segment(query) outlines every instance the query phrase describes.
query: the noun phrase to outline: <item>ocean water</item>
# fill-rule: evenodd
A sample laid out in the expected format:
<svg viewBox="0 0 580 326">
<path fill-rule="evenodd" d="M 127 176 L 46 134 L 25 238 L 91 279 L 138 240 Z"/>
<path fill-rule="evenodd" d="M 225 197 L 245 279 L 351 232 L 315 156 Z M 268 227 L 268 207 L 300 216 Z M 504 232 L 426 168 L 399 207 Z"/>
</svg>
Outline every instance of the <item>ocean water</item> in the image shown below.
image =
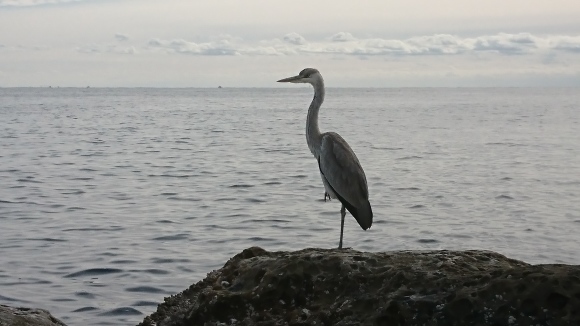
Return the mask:
<svg viewBox="0 0 580 326">
<path fill-rule="evenodd" d="M 305 117 L 313 92 L 308 86 L 278 89 L 81 89 L 58 88 L 0 89 L 0 304 L 45 308 L 70 325 L 132 325 L 154 311 L 164 297 L 181 291 L 223 265 L 229 257 L 252 245 L 270 250 L 295 250 L 308 247 L 334 248 L 339 242 L 340 202 L 326 202 L 316 162 L 305 145 Z M 531 263 L 580 264 L 580 90 L 551 88 L 407 89 L 329 89 L 320 116 L 321 130 L 339 132 L 352 146 L 366 172 L 374 214 L 374 226 L 365 233 L 348 214 L 345 225 L 345 246 L 364 251 L 382 251 L 406 249 L 488 249 Z"/>
</svg>

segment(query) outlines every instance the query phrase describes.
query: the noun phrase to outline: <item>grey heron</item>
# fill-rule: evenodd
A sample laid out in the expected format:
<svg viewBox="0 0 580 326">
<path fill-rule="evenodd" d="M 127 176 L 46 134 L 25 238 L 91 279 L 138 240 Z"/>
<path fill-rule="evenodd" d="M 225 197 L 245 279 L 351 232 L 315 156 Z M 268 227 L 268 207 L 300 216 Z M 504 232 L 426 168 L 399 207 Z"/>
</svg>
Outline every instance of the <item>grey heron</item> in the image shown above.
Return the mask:
<svg viewBox="0 0 580 326">
<path fill-rule="evenodd" d="M 319 110 L 324 100 L 325 92 L 324 81 L 319 71 L 313 68 L 305 68 L 296 76 L 278 80 L 278 82 L 303 83 L 310 83 L 314 89 L 314 97 L 309 107 L 306 122 L 306 138 L 309 149 L 317 160 L 321 176 L 325 189 L 324 200 L 337 197 L 342 204 L 341 211 L 341 222 L 340 239 L 338 249 L 342 248 L 344 223 L 346 213 L 345 208 L 351 213 L 363 230 L 367 230 L 372 225 L 373 215 L 370 203 L 367 183 L 364 171 L 355 153 L 344 139 L 338 134 L 334 132 L 321 133 L 318 124 L 318 116 Z"/>
</svg>

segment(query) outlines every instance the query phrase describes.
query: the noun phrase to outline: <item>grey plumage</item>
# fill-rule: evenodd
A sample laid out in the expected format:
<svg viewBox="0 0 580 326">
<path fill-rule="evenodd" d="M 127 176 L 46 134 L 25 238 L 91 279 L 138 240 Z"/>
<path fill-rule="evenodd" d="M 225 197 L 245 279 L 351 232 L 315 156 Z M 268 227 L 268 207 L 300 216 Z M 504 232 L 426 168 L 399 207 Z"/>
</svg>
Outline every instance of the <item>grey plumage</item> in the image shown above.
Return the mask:
<svg viewBox="0 0 580 326">
<path fill-rule="evenodd" d="M 365 173 L 357 157 L 346 141 L 339 134 L 332 132 L 321 133 L 318 126 L 318 112 L 324 100 L 325 92 L 324 81 L 319 71 L 313 68 L 306 68 L 296 76 L 283 79 L 277 82 L 310 83 L 314 88 L 314 96 L 308 111 L 306 127 L 306 136 L 308 147 L 317 160 L 325 190 L 325 197 L 336 198 L 342 203 L 341 212 L 341 228 L 339 248 L 342 248 L 345 208 L 352 214 L 364 231 L 372 226 L 373 215 L 369 199 L 368 188 Z"/>
</svg>

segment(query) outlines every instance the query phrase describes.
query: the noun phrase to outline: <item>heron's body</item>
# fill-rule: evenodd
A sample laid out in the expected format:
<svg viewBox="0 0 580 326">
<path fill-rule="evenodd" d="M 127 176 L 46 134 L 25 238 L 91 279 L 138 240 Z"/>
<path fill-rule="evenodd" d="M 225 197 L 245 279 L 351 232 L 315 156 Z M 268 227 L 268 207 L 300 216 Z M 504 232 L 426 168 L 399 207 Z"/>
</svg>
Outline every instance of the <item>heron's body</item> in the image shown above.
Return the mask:
<svg viewBox="0 0 580 326">
<path fill-rule="evenodd" d="M 323 78 L 317 70 L 312 68 L 306 68 L 297 76 L 280 80 L 279 82 L 310 83 L 314 88 L 314 97 L 309 107 L 306 125 L 306 136 L 308 147 L 317 160 L 322 180 L 326 191 L 325 197 L 336 198 L 342 203 L 341 214 L 341 230 L 339 248 L 342 248 L 342 242 L 345 212 L 345 208 L 350 212 L 364 230 L 370 228 L 372 224 L 373 214 L 368 198 L 368 188 L 365 174 L 356 155 L 345 140 L 339 134 L 332 132 L 321 133 L 318 124 L 318 116 L 319 110 L 324 100 L 325 92 Z"/>
</svg>

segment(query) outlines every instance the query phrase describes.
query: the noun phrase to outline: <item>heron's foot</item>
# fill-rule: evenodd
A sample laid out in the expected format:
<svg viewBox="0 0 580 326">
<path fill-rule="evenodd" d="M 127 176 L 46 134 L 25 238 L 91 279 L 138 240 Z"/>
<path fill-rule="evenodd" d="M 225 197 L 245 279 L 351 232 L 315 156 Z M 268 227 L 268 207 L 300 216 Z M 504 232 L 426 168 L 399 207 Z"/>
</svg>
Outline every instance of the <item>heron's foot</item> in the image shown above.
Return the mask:
<svg viewBox="0 0 580 326">
<path fill-rule="evenodd" d="M 329 201 L 331 201 L 331 198 L 328 192 L 325 192 L 324 195 L 324 200 L 326 203 L 327 199 Z"/>
</svg>

